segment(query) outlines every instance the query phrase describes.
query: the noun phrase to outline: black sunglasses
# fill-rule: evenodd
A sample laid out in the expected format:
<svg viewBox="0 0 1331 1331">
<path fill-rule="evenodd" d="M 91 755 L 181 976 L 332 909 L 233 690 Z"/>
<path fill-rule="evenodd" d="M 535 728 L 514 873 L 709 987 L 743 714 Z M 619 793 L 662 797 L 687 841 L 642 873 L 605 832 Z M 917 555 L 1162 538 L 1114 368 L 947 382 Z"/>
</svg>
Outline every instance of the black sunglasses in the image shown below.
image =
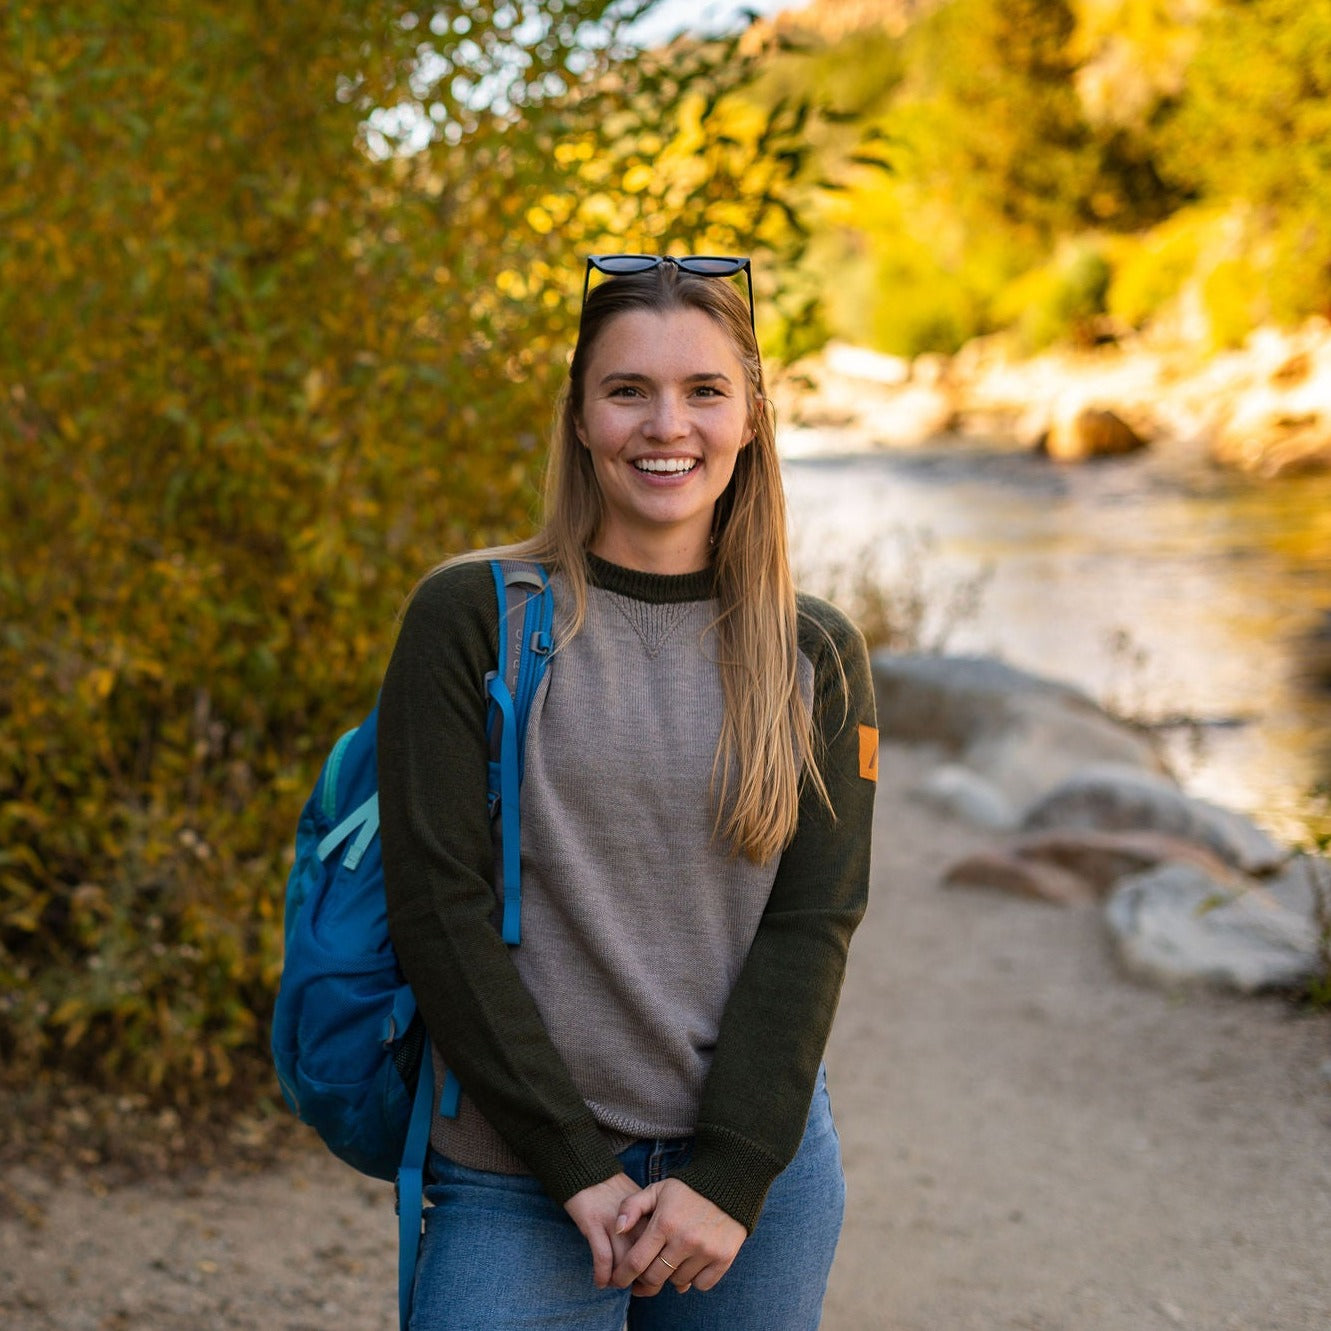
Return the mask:
<svg viewBox="0 0 1331 1331">
<path fill-rule="evenodd" d="M 663 256 L 640 254 L 588 255 L 584 280 L 583 303 L 585 307 L 593 269 L 609 276 L 620 276 L 650 271 L 664 264 L 672 264 L 682 271 L 698 276 L 726 278 L 745 273 L 751 325 L 756 334 L 751 262 L 748 257 L 723 256 Z"/>
</svg>

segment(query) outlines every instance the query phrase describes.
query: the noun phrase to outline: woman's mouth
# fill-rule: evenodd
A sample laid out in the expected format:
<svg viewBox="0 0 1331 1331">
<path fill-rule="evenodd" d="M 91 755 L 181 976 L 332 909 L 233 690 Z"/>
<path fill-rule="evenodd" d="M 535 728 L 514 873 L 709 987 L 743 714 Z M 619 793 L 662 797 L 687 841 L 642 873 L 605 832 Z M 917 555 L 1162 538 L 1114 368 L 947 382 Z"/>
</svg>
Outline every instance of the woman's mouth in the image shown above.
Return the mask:
<svg viewBox="0 0 1331 1331">
<path fill-rule="evenodd" d="M 689 473 L 697 466 L 698 458 L 642 458 L 634 461 L 632 465 L 638 470 L 648 474 L 669 475 Z"/>
</svg>

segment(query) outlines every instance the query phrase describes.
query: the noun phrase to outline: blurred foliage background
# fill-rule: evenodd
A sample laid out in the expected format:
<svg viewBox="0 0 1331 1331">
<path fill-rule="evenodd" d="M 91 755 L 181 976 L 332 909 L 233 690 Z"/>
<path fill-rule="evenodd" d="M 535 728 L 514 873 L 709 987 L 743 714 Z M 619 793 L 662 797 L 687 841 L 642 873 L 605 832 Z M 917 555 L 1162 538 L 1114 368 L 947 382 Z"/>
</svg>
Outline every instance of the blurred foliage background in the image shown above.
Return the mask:
<svg viewBox="0 0 1331 1331">
<path fill-rule="evenodd" d="M 546 430 L 576 319 L 583 253 L 634 249 L 755 254 L 764 348 L 775 366 L 836 336 L 900 354 L 954 350 L 970 338 L 1004 329 L 1028 349 L 1147 330 L 1228 346 L 1258 324 L 1326 312 L 1331 295 L 1330 0 L 823 0 L 776 26 L 640 52 L 624 36 L 631 10 L 599 0 L 339 0 L 14 3 L 0 17 L 0 786 L 0 1080 L 14 1088 L 64 1079 L 187 1111 L 273 1095 L 265 1039 L 281 957 L 280 903 L 296 812 L 331 741 L 372 702 L 402 598 L 421 572 L 449 552 L 518 535 L 530 525 Z"/>
<path fill-rule="evenodd" d="M 834 109 L 832 133 L 860 138 L 853 159 L 882 163 L 841 174 L 813 214 L 814 241 L 802 265 L 827 295 L 826 324 L 848 340 L 898 354 L 954 350 L 972 337 L 1001 332 L 1028 353 L 1057 342 L 1083 345 L 1144 330 L 1212 350 L 1236 346 L 1260 323 L 1293 324 L 1331 310 L 1331 236 L 1326 195 L 1331 186 L 1331 1 L 1321 0 L 890 0 L 878 7 L 826 1 L 812 11 L 885 15 L 872 28 L 851 31 L 803 56 L 783 52 L 771 62 L 763 83 L 823 101 Z"/>
</svg>

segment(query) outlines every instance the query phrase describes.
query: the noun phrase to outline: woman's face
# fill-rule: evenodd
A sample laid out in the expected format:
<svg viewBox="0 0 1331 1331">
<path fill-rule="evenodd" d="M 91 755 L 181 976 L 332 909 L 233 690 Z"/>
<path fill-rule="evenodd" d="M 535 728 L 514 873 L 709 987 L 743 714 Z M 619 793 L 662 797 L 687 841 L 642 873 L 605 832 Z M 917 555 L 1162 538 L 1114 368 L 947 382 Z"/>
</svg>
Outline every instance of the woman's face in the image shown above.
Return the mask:
<svg viewBox="0 0 1331 1331">
<path fill-rule="evenodd" d="M 739 452 L 753 435 L 744 367 L 728 333 L 703 311 L 687 308 L 661 312 L 633 309 L 606 323 L 587 362 L 581 407 L 575 420 L 578 437 L 589 453 L 604 504 L 604 521 L 592 547 L 595 554 L 628 567 L 665 574 L 694 571 L 707 566 L 714 506 L 731 480 Z"/>
</svg>

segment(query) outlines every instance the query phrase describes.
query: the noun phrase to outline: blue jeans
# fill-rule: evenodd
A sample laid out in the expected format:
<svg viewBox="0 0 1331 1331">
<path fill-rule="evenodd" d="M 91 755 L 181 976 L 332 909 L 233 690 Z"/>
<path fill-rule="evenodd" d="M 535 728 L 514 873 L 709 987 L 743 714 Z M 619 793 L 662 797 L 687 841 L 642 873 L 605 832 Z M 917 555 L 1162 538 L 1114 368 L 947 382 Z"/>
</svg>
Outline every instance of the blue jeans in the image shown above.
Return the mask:
<svg viewBox="0 0 1331 1331">
<path fill-rule="evenodd" d="M 843 1215 L 845 1192 L 839 1146 L 824 1078 L 820 1073 L 804 1138 L 794 1159 L 773 1183 L 757 1225 L 728 1272 L 711 1291 L 680 1294 L 668 1283 L 654 1298 L 632 1297 L 628 1290 L 595 1288 L 588 1244 L 562 1207 L 551 1201 L 535 1178 L 480 1172 L 435 1156 L 415 1287 L 411 1331 L 635 1331 L 816 1331 Z M 628 1174 L 642 1187 L 660 1179 L 688 1158 L 691 1140 L 637 1141 L 619 1156 Z"/>
</svg>

